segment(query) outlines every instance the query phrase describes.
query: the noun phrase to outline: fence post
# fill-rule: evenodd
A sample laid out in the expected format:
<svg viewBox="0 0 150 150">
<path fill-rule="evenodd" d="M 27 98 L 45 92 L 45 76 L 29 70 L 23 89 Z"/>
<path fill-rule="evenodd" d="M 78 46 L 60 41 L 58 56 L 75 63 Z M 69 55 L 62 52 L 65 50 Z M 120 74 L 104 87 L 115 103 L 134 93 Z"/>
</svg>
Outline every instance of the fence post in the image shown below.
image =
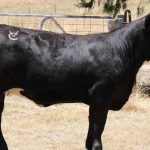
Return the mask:
<svg viewBox="0 0 150 150">
<path fill-rule="evenodd" d="M 131 11 L 129 10 L 125 10 L 124 15 L 124 20 L 123 24 L 126 24 L 131 22 L 132 20 L 131 15 Z"/>
</svg>

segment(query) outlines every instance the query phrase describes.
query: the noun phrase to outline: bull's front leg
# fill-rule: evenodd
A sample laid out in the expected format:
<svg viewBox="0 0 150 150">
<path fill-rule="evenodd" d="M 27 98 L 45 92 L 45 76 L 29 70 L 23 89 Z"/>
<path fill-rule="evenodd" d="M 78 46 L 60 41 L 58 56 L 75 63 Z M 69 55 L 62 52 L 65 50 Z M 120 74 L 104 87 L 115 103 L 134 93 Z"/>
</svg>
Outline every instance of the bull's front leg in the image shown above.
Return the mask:
<svg viewBox="0 0 150 150">
<path fill-rule="evenodd" d="M 89 150 L 102 150 L 102 145 L 101 138 L 102 132 L 103 132 L 107 117 L 108 111 L 107 107 L 105 107 L 105 106 L 98 103 L 94 103 L 96 104 L 90 106 L 89 111 L 89 127 L 88 134 L 86 142 L 86 148 Z"/>
<path fill-rule="evenodd" d="M 4 102 L 5 96 L 6 95 L 2 94 L 0 96 L 0 149 L 3 150 L 8 150 L 8 148 L 3 136 L 2 131 L 1 125 L 2 121 L 2 114 L 4 107 Z"/>
</svg>

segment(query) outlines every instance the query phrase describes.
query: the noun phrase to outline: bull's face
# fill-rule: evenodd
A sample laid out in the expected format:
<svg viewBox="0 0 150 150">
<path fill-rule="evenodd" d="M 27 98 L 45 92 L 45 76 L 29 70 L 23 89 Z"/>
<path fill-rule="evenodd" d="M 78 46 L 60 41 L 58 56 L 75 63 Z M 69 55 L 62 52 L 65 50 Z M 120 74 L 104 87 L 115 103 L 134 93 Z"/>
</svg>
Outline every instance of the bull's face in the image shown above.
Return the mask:
<svg viewBox="0 0 150 150">
<path fill-rule="evenodd" d="M 149 61 L 150 59 L 150 14 L 146 16 L 144 23 L 144 27 L 143 31 L 144 37 L 144 44 L 143 42 L 144 51 L 145 59 Z"/>
</svg>

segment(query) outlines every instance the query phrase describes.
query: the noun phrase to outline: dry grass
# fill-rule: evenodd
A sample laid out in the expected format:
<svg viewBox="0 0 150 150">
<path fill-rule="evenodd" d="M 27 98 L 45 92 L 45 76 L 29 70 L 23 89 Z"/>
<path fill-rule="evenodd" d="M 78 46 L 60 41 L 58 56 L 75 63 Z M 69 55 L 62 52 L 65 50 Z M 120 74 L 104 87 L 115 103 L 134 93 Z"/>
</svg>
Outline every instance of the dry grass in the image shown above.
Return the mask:
<svg viewBox="0 0 150 150">
<path fill-rule="evenodd" d="M 150 144 L 150 138 L 149 140 L 150 131 L 149 127 L 150 119 L 149 117 L 150 113 L 149 109 L 150 105 L 149 99 L 139 97 L 135 102 L 132 102 L 132 106 L 134 103 L 134 107 L 137 109 L 130 109 L 124 110 L 117 112 L 110 112 L 103 137 L 104 145 L 105 150 L 113 150 L 111 149 L 120 150 L 149 150 Z"/>
<path fill-rule="evenodd" d="M 53 13 L 62 14 L 74 14 L 78 15 L 80 14 L 99 15 L 103 15 L 102 9 L 101 7 L 99 8 L 95 5 L 94 9 L 93 9 L 90 11 L 88 11 L 84 9 L 79 9 L 74 5 L 81 1 L 79 0 L 71 0 L 73 1 L 67 0 L 54 0 L 56 1 L 50 0 L 37 0 L 39 1 L 33 0 L 0 0 L 0 12 L 5 12 L 26 13 L 42 13 L 55 14 Z M 137 7 L 140 2 L 139 0 L 128 0 L 128 9 L 131 9 L 133 13 L 133 16 L 136 16 L 136 11 Z M 149 0 L 142 0 L 143 3 L 145 7 L 145 13 L 147 13 L 149 12 L 150 2 Z"/>
<path fill-rule="evenodd" d="M 71 0 L 73 1 L 67 0 L 62 0 L 64 1 L 58 0 L 54 0 L 56 1 L 50 0 L 17 0 L 0 0 L 0 11 L 3 12 L 23 13 L 40 13 L 55 14 L 53 13 L 62 14 L 75 14 L 79 12 L 76 8 L 74 4 L 78 3 L 77 2 L 77 0 Z"/>
<path fill-rule="evenodd" d="M 37 106 L 31 102 L 19 97 L 15 96 L 11 96 L 6 99 L 6 106 L 3 119 L 3 128 L 5 135 L 7 141 L 9 146 L 9 150 L 52 150 L 56 149 L 61 150 L 70 150 L 70 146 L 74 150 L 84 149 L 85 137 L 87 129 L 87 106 L 79 104 L 74 105 L 70 104 L 56 106 L 56 105 L 52 106 L 49 108 L 41 108 Z"/>
<path fill-rule="evenodd" d="M 54 105 L 50 107 L 46 108 L 39 107 L 27 99 L 16 96 L 12 96 L 10 92 L 6 99 L 5 110 L 3 116 L 3 127 L 4 135 L 8 144 L 10 150 L 75 150 L 81 150 L 85 149 L 85 141 L 87 133 L 88 127 L 88 106 L 81 104 L 68 104 Z M 104 150 L 149 150 L 150 144 L 150 137 L 149 139 L 150 131 L 149 125 L 150 123 L 150 98 L 146 95 L 142 94 L 141 90 L 135 92 L 131 95 L 130 99 L 127 103 L 122 110 L 116 112 L 112 111 L 109 112 L 107 122 L 103 136 L 103 140 Z M 147 66 L 144 66 L 140 71 L 139 76 L 145 75 L 145 72 L 143 70 Z M 17 94 L 17 91 L 13 92 Z"/>
<path fill-rule="evenodd" d="M 24 98 L 19 97 L 9 95 L 11 96 L 7 96 L 6 101 L 5 110 L 3 116 L 3 127 L 4 135 L 8 144 L 10 150 L 71 150 L 81 150 L 85 149 L 84 147 L 88 126 L 88 106 L 81 104 L 68 104 L 54 105 L 50 107 L 46 108 L 39 107 Z M 149 117 L 150 113 L 150 105 L 149 98 L 138 93 L 134 93 L 131 97 L 130 100 L 121 111 L 113 112 L 115 111 L 110 111 L 108 117 L 107 122 L 103 136 L 104 150 L 149 150 L 150 144 L 150 127 L 149 129 L 150 119 Z"/>
</svg>

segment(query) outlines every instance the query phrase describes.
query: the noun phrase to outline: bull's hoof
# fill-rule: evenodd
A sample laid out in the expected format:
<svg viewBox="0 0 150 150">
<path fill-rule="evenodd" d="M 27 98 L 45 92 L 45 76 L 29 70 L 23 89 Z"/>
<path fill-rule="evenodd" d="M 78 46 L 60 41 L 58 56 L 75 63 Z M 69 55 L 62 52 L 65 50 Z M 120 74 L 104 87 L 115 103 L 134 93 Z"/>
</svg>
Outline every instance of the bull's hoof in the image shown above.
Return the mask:
<svg viewBox="0 0 150 150">
<path fill-rule="evenodd" d="M 92 150 L 102 150 L 102 144 L 97 140 L 96 139 L 93 145 Z"/>
<path fill-rule="evenodd" d="M 92 150 L 102 150 L 102 147 L 99 143 L 95 143 L 93 146 Z"/>
<path fill-rule="evenodd" d="M 90 143 L 89 145 L 87 144 L 86 146 L 87 150 L 102 150 L 102 146 L 98 141 L 94 143 L 92 147 Z"/>
<path fill-rule="evenodd" d="M 102 150 L 100 146 L 96 146 L 91 149 L 93 150 Z"/>
</svg>

